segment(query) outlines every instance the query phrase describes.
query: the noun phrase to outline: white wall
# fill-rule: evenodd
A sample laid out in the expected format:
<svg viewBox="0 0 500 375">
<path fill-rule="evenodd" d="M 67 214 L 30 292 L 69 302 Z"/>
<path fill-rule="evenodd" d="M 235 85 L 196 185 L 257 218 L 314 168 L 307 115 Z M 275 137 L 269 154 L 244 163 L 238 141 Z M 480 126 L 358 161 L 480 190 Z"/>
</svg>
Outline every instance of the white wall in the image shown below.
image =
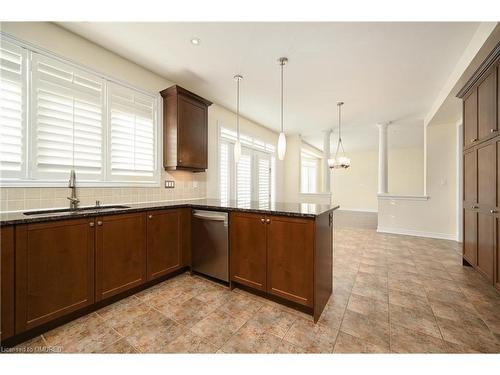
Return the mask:
<svg viewBox="0 0 500 375">
<path fill-rule="evenodd" d="M 2 31 L 23 41 L 52 52 L 109 76 L 148 91 L 156 93 L 170 86 L 174 83 L 122 57 L 54 24 L 46 22 L 2 22 L 0 26 Z M 178 199 L 201 198 L 208 196 L 215 197 L 218 183 L 217 178 L 217 122 L 220 121 L 229 127 L 234 127 L 235 121 L 234 113 L 214 103 L 209 109 L 209 137 L 208 142 L 209 168 L 207 173 L 194 173 L 178 171 L 168 172 L 162 170 L 160 187 L 146 188 L 79 188 L 82 205 L 91 205 L 98 199 L 103 203 L 130 203 L 150 201 Z M 6 211 L 67 206 L 68 188 L 2 188 L 1 193 L 1 211 Z M 242 119 L 241 124 L 242 131 L 271 143 L 277 143 L 277 134 L 258 124 Z M 165 189 L 162 182 L 167 179 L 176 181 L 176 189 Z M 278 172 L 277 197 L 279 197 L 282 187 L 281 164 Z"/>
<path fill-rule="evenodd" d="M 380 231 L 449 239 L 458 239 L 457 230 L 457 175 L 456 171 L 457 165 L 457 147 L 456 124 L 445 124 L 428 126 L 426 133 L 427 156 L 426 160 L 427 173 L 426 186 L 429 199 L 424 201 L 412 200 L 378 200 L 378 226 Z"/>
</svg>

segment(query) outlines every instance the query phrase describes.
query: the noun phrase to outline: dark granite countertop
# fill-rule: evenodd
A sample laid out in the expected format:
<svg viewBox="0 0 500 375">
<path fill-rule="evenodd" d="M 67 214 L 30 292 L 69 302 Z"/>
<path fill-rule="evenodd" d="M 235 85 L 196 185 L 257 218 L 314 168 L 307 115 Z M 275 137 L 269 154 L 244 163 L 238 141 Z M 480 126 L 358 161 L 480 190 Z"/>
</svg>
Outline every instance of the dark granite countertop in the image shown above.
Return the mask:
<svg viewBox="0 0 500 375">
<path fill-rule="evenodd" d="M 80 210 L 72 212 L 65 212 L 29 215 L 26 215 L 22 212 L 4 212 L 0 213 L 0 226 L 17 224 L 41 222 L 52 221 L 75 218 L 91 217 L 116 214 L 173 208 L 189 208 L 205 210 L 212 210 L 230 212 L 246 212 L 287 216 L 309 218 L 314 218 L 323 213 L 335 210 L 340 207 L 337 205 L 327 205 L 303 203 L 283 203 L 277 202 L 269 206 L 258 202 L 252 202 L 248 204 L 239 204 L 235 201 L 224 202 L 216 199 L 195 199 L 191 200 L 165 201 L 131 204 L 124 203 L 129 208 L 123 208 L 106 210 L 106 207 L 112 204 L 104 205 L 99 209 Z M 25 210 L 28 211 L 37 211 L 35 210 Z"/>
</svg>

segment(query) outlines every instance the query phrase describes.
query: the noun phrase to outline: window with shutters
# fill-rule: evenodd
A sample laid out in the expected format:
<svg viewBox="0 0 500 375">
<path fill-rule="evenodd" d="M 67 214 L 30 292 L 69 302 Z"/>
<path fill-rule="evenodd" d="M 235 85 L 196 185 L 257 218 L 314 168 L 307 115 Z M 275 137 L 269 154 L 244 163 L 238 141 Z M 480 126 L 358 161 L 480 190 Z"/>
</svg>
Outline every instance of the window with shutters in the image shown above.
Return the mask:
<svg viewBox="0 0 500 375">
<path fill-rule="evenodd" d="M 271 203 L 275 201 L 275 168 L 274 145 L 268 144 L 259 140 L 246 135 L 240 134 L 240 142 L 242 143 L 241 154 L 239 162 L 235 164 L 234 157 L 234 143 L 237 138 L 236 132 L 220 126 L 219 147 L 219 193 L 221 201 L 224 203 L 230 200 L 235 200 L 239 206 L 244 207 L 249 205 L 252 201 L 257 202 L 262 209 L 268 208 Z"/>
<path fill-rule="evenodd" d="M 156 169 L 155 160 L 156 151 L 155 142 L 156 137 L 155 130 L 155 100 L 132 90 L 115 84 L 109 84 L 108 89 L 109 123 L 109 130 L 108 135 L 109 143 L 108 147 L 110 160 L 109 167 L 109 175 L 112 180 L 141 180 L 154 178 Z"/>
<path fill-rule="evenodd" d="M 318 188 L 317 184 L 318 180 L 318 172 L 320 167 L 321 159 L 303 150 L 302 149 L 301 156 L 301 170 L 300 179 L 301 189 L 301 193 L 318 193 Z"/>
<path fill-rule="evenodd" d="M 19 46 L 2 39 L 0 39 L 0 174 L 1 178 L 21 178 L 25 175 L 26 167 L 24 160 L 26 157 L 26 87 L 26 55 L 27 51 Z"/>
<path fill-rule="evenodd" d="M 159 183 L 159 172 L 157 167 L 158 141 L 157 95 L 133 88 L 42 50 L 24 44 L 1 34 L 0 48 L 0 181 L 4 186 L 66 184 L 71 169 L 75 169 L 80 186 L 106 186 L 155 185 Z"/>
<path fill-rule="evenodd" d="M 67 180 L 69 171 L 74 168 L 79 180 L 93 180 L 98 181 L 103 179 L 103 138 L 104 80 L 51 58 L 33 53 L 32 58 L 32 93 L 31 97 L 32 103 L 31 139 L 32 149 L 32 175 L 33 179 L 52 180 Z"/>
</svg>

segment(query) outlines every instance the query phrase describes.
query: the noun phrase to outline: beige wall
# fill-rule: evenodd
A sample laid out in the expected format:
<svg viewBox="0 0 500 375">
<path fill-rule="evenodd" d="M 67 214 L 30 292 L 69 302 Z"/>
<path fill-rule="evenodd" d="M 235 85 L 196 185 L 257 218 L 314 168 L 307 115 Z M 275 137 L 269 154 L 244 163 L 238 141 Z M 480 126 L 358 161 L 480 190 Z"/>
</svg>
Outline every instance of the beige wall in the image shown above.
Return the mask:
<svg viewBox="0 0 500 375">
<path fill-rule="evenodd" d="M 391 149 L 388 150 L 388 190 L 389 194 L 398 195 L 422 195 L 424 192 L 424 152 L 423 147 L 413 148 Z"/>
<path fill-rule="evenodd" d="M 350 152 L 347 154 L 351 159 L 351 167 L 345 170 L 332 170 L 332 186 L 333 190 L 332 201 L 340 205 L 343 210 L 378 211 L 378 205 L 377 193 L 378 187 L 378 150 Z M 388 170 L 389 194 L 400 195 L 423 195 L 423 148 L 404 148 L 388 150 Z"/>
<path fill-rule="evenodd" d="M 427 128 L 426 142 L 427 146 L 427 192 L 429 199 L 425 201 L 407 200 L 380 200 L 378 206 L 379 213 L 378 218 L 379 230 L 391 232 L 450 239 L 458 239 L 457 228 L 457 192 L 458 186 L 456 170 L 457 166 L 457 126 L 453 124 L 432 125 Z"/>
<path fill-rule="evenodd" d="M 42 22 L 33 23 L 2 23 L 0 27 L 2 31 L 21 40 L 45 49 L 114 78 L 151 92 L 158 92 L 174 83 L 160 76 L 52 23 Z M 104 203 L 128 203 L 176 199 L 202 198 L 207 196 L 208 190 L 213 197 L 217 188 L 217 129 L 216 125 L 219 120 L 226 124 L 234 122 L 235 114 L 215 104 L 209 108 L 209 169 L 207 173 L 172 172 L 168 173 L 162 170 L 160 187 L 87 188 L 80 188 L 78 192 L 83 205 L 93 204 L 97 199 Z M 37 188 L 1 188 L 1 211 L 56 207 L 64 207 L 68 205 L 66 197 L 69 192 L 67 188 Z M 252 135 L 273 143 L 277 142 L 277 134 L 257 124 L 242 120 L 242 130 Z M 164 189 L 163 184 L 166 179 L 176 181 L 176 187 L 172 189 Z M 281 188 L 281 176 L 277 187 Z"/>
</svg>

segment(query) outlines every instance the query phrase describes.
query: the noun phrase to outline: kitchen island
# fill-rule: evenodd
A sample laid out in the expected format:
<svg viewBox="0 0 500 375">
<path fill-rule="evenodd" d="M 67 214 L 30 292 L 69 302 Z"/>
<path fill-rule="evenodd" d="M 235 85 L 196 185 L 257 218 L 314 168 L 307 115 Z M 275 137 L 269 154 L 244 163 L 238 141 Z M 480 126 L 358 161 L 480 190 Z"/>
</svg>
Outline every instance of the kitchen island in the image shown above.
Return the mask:
<svg viewBox="0 0 500 375">
<path fill-rule="evenodd" d="M 108 206 L 86 207 L 70 212 L 35 212 L 28 215 L 22 212 L 5 213 L 0 215 L 2 242 L 2 343 L 21 341 L 146 288 L 191 268 L 191 211 L 195 209 L 229 212 L 229 286 L 246 288 L 308 312 L 318 320 L 332 292 L 333 238 L 333 212 L 339 206 L 329 205 L 278 203 L 267 206 L 258 202 L 244 204 L 208 199 L 128 204 L 112 208 Z"/>
</svg>

